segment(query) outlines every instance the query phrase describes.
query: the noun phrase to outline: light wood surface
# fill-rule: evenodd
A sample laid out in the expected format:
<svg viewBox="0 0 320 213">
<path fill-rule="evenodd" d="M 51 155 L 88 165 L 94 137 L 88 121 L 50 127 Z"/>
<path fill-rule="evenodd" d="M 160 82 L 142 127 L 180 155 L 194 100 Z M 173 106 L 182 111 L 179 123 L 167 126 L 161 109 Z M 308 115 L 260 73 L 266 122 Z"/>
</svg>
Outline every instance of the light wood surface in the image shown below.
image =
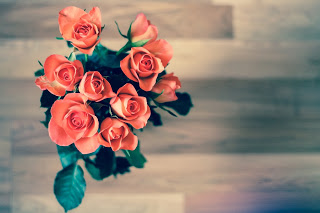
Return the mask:
<svg viewBox="0 0 320 213">
<path fill-rule="evenodd" d="M 93 197 L 108 198 L 114 194 L 132 200 L 127 195 L 151 197 L 149 202 L 136 201 L 139 208 L 149 204 L 156 208 L 152 203 L 152 195 L 155 200 L 164 193 L 171 197 L 177 195 L 176 207 L 183 205 L 186 213 L 234 212 L 253 213 L 282 211 L 287 212 L 315 212 L 320 210 L 318 204 L 320 192 L 319 143 L 319 104 L 320 100 L 318 95 L 319 85 L 316 80 L 218 80 L 198 81 L 182 80 L 183 90 L 191 92 L 195 106 L 187 117 L 174 118 L 162 112 L 165 127 L 148 126 L 139 136 L 142 142 L 142 150 L 149 161 L 143 170 L 133 169 L 132 173 L 98 182 L 91 179 L 86 172 L 86 179 L 88 184 L 86 196 L 81 207 L 73 212 L 84 212 L 98 203 Z M 23 212 L 25 205 L 29 212 L 51 209 L 47 212 L 57 212 L 61 210 L 52 193 L 52 185 L 55 175 L 61 168 L 54 143 L 50 141 L 47 131 L 38 121 L 43 119 L 43 111 L 38 106 L 40 93 L 30 80 L 1 81 L 1 87 L 10 88 L 11 93 L 5 93 L 6 101 L 1 102 L 3 125 L 7 121 L 11 121 L 12 179 L 12 202 L 14 212 Z M 126 205 L 118 212 L 126 212 Z M 107 208 L 112 208 L 112 198 Z M 149 212 L 156 211 L 150 207 Z M 114 205 L 119 202 L 115 198 Z M 17 99 L 24 105 L 18 104 Z"/>
</svg>

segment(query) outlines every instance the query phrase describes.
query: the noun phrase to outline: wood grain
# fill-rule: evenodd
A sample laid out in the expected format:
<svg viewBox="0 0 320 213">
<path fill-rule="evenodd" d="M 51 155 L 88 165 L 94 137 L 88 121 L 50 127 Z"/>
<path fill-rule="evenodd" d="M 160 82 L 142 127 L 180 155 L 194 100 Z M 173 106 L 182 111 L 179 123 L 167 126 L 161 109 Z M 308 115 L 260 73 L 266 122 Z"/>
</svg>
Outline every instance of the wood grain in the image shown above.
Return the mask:
<svg viewBox="0 0 320 213">
<path fill-rule="evenodd" d="M 318 90 L 320 85 L 316 79 L 306 80 L 233 80 L 183 81 L 183 89 L 191 93 L 195 106 L 187 117 L 174 118 L 162 112 L 165 127 L 148 127 L 138 135 L 142 142 L 142 150 L 149 161 L 143 170 L 133 169 L 132 173 L 98 182 L 93 180 L 85 173 L 88 186 L 86 195 L 88 200 L 84 199 L 83 208 L 74 212 L 80 212 L 97 204 L 91 197 L 107 198 L 116 193 L 125 197 L 129 194 L 148 197 L 150 193 L 161 196 L 162 193 L 183 195 L 186 213 L 234 212 L 246 213 L 299 212 L 315 212 L 320 211 L 318 204 L 320 192 L 319 143 L 318 144 L 320 114 Z M 61 168 L 54 143 L 50 141 L 46 129 L 37 121 L 43 118 L 43 111 L 37 105 L 40 93 L 30 80 L 1 81 L 0 87 L 10 88 L 10 93 L 5 93 L 6 101 L 0 102 L 2 107 L 1 116 L 3 121 L 9 120 L 13 122 L 11 130 L 13 189 L 13 207 L 16 212 L 21 212 L 24 206 L 35 212 L 41 212 L 36 206 L 41 206 L 41 210 L 50 208 L 55 213 L 59 208 L 52 193 L 52 185 L 55 175 Z M 27 201 L 39 204 L 35 205 L 27 204 Z M 18 104 L 17 99 L 24 105 Z"/>
</svg>

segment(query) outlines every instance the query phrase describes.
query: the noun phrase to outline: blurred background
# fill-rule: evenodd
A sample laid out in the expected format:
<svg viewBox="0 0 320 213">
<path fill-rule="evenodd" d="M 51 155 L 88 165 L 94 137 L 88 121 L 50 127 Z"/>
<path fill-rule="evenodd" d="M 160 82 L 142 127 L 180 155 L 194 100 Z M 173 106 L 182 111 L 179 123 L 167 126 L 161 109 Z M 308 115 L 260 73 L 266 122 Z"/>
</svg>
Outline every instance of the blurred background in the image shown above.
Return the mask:
<svg viewBox="0 0 320 213">
<path fill-rule="evenodd" d="M 47 131 L 39 121 L 44 119 L 44 109 L 39 108 L 41 92 L 34 84 L 33 72 L 40 68 L 37 59 L 43 63 L 47 56 L 54 54 L 68 55 L 70 51 L 64 41 L 56 40 L 60 35 L 58 28 L 58 12 L 65 7 L 72 5 L 89 10 L 95 6 L 100 7 L 105 28 L 102 35 L 102 44 L 114 49 L 122 47 L 127 42 L 118 35 L 114 21 L 118 22 L 122 31 L 126 32 L 130 23 L 139 12 L 144 12 L 149 20 L 158 27 L 159 37 L 167 40 L 174 47 L 174 56 L 167 70 L 179 76 L 182 82 L 182 90 L 192 94 L 194 107 L 188 116 L 175 118 L 162 111 L 164 126 L 160 127 L 147 126 L 143 133 L 139 133 L 143 152 L 148 160 L 145 169 L 132 169 L 132 173 L 116 178 L 111 177 L 101 182 L 93 181 L 86 172 L 87 188 L 86 195 L 81 206 L 72 212 L 171 213 L 302 213 L 320 212 L 320 24 L 320 2 L 316 0 L 167 0 L 146 1 L 112 0 L 107 1 L 63 0 L 0 0 L 0 98 L 0 213 L 64 212 L 54 197 L 52 186 L 56 174 L 61 168 L 55 144 L 50 141 Z"/>
</svg>

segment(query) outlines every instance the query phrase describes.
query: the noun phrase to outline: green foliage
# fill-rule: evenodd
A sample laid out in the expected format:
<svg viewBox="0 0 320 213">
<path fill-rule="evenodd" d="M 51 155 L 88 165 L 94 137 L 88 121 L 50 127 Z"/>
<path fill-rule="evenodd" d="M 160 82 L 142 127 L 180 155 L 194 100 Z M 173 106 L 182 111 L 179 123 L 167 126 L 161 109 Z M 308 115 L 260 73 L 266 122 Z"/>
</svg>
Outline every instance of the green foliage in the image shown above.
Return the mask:
<svg viewBox="0 0 320 213">
<path fill-rule="evenodd" d="M 117 174 L 123 174 L 127 172 L 130 172 L 129 168 L 131 165 L 126 158 L 122 157 L 116 157 L 114 152 L 113 152 L 111 148 L 103 147 L 101 147 L 94 160 L 90 160 L 92 159 L 86 157 L 84 158 L 85 162 L 85 166 L 87 170 L 91 176 L 93 178 L 100 181 L 101 180 L 108 177 L 113 174 L 116 178 Z"/>
<path fill-rule="evenodd" d="M 57 40 L 64 40 L 64 38 L 60 37 L 56 37 Z"/>
<path fill-rule="evenodd" d="M 117 27 L 117 29 L 120 35 L 125 38 L 129 38 L 127 36 L 122 33 L 117 22 L 115 20 L 115 23 Z"/>
<path fill-rule="evenodd" d="M 142 40 L 132 43 L 131 44 L 132 47 L 141 47 L 145 45 L 150 39 L 145 39 L 147 40 Z"/>
<path fill-rule="evenodd" d="M 68 58 L 69 61 L 75 61 L 76 59 L 75 53 L 73 52 L 71 52 Z"/>
<path fill-rule="evenodd" d="M 41 105 L 39 106 L 46 108 L 48 108 L 52 106 L 54 102 L 58 99 L 58 96 L 56 96 L 52 94 L 47 90 L 44 90 L 40 99 L 40 103 Z"/>
<path fill-rule="evenodd" d="M 73 163 L 58 172 L 54 182 L 54 193 L 56 197 L 56 198 L 65 211 L 66 212 L 77 207 L 81 204 L 86 188 L 86 184 L 83 171 L 81 167 L 75 163 Z"/>
<path fill-rule="evenodd" d="M 147 161 L 145 157 L 144 157 L 140 151 L 140 143 L 139 141 L 137 148 L 134 150 L 133 151 L 129 150 L 123 150 L 124 153 L 126 157 L 131 165 L 137 168 L 144 168 L 144 165 Z"/>
<path fill-rule="evenodd" d="M 39 77 L 44 75 L 44 69 L 43 68 L 38 70 L 34 73 L 35 78 L 36 77 Z"/>
<path fill-rule="evenodd" d="M 111 148 L 103 147 L 101 147 L 101 148 L 97 154 L 95 160 L 93 161 L 89 158 L 85 158 L 85 166 L 89 173 L 94 179 L 98 180 L 102 180 L 107 177 L 108 177 L 112 174 L 115 169 L 116 165 L 115 160 L 115 155 Z"/>
<path fill-rule="evenodd" d="M 48 108 L 45 113 L 45 120 L 40 122 L 46 127 L 47 129 L 48 127 L 48 125 L 50 121 L 51 117 L 51 111 L 50 113 L 51 108 Z"/>
<path fill-rule="evenodd" d="M 57 149 L 60 159 L 61 163 L 63 167 L 64 168 L 72 164 L 76 163 L 79 158 L 81 158 L 82 155 L 81 154 L 74 145 L 74 144 L 69 145 L 71 146 L 61 146 L 57 145 Z"/>
<path fill-rule="evenodd" d="M 161 95 L 163 94 L 164 90 L 164 89 L 160 92 L 162 93 L 158 93 L 152 92 L 153 91 L 148 92 L 148 96 L 153 99 L 155 99 Z"/>
<path fill-rule="evenodd" d="M 131 29 L 133 21 L 132 23 L 131 21 L 129 28 L 127 32 L 127 37 L 130 43 L 131 43 Z"/>
<path fill-rule="evenodd" d="M 193 106 L 190 95 L 187 93 L 181 93 L 177 92 L 176 94 L 178 98 L 178 100 L 171 102 L 167 102 L 160 105 L 163 106 L 169 107 L 173 109 L 179 114 L 184 116 L 188 114 L 190 110 Z"/>
<path fill-rule="evenodd" d="M 161 126 L 163 124 L 161 118 L 160 114 L 155 111 L 152 107 L 150 107 L 151 113 L 149 120 L 150 121 L 152 122 L 154 126 Z"/>
<path fill-rule="evenodd" d="M 38 60 L 39 65 L 42 67 L 43 67 L 42 63 Z"/>
</svg>

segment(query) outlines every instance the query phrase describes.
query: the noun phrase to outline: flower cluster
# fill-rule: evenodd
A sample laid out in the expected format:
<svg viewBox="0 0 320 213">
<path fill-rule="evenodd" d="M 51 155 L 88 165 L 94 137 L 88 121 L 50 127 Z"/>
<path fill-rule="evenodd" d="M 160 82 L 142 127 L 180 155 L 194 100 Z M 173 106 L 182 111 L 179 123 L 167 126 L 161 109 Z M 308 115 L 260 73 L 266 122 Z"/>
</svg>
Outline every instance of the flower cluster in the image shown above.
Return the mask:
<svg viewBox="0 0 320 213">
<path fill-rule="evenodd" d="M 143 168 L 146 160 L 140 151 L 140 142 L 134 133 L 135 129 L 143 129 L 149 121 L 155 126 L 162 125 L 161 116 L 156 110 L 161 109 L 175 116 L 171 109 L 181 115 L 187 115 L 192 106 L 191 97 L 186 93 L 175 92 L 182 87 L 179 79 L 172 73 L 167 74 L 165 69 L 173 56 L 173 47 L 166 41 L 158 38 L 158 30 L 156 26 L 151 24 L 143 13 L 138 14 L 136 18 L 131 24 L 126 35 L 121 32 L 117 23 L 118 31 L 127 41 L 125 45 L 116 52 L 100 44 L 102 32 L 104 28 L 101 23 L 100 8 L 94 7 L 88 14 L 85 10 L 71 6 L 60 11 L 58 20 L 61 37 L 57 40 L 65 40 L 72 50 L 69 56 L 54 54 L 48 56 L 43 64 L 38 61 L 42 68 L 35 72 L 36 79 L 35 83 L 43 92 L 40 100 L 42 108 L 46 108 L 46 120 L 41 122 L 48 128 L 49 135 L 52 141 L 57 144 L 58 152 L 63 169 L 57 173 L 54 183 L 54 193 L 58 201 L 66 212 L 79 206 L 84 196 L 86 185 L 82 168 L 76 163 L 80 159 L 84 160 L 85 167 L 91 177 L 97 180 L 102 180 L 112 175 L 123 174 L 130 171 L 129 167 Z M 116 156 L 114 152 L 122 149 L 126 157 Z"/>
<path fill-rule="evenodd" d="M 119 34 L 128 39 L 127 44 L 117 52 L 109 50 L 100 44 L 102 31 L 101 16 L 99 8 L 95 7 L 88 13 L 77 7 L 71 6 L 59 11 L 59 28 L 62 38 L 74 47 L 69 57 L 55 54 L 48 56 L 43 65 L 43 74 L 34 81 L 41 90 L 47 90 L 57 99 L 49 107 L 51 118 L 48 124 L 48 129 L 51 140 L 60 146 L 68 146 L 72 144 L 83 154 L 95 152 L 100 146 L 110 147 L 114 152 L 120 149 L 129 150 L 135 150 L 138 144 L 138 137 L 132 133 L 134 129 L 140 129 L 145 127 L 152 113 L 151 107 L 159 107 L 166 110 L 161 104 L 178 100 L 175 90 L 182 88 L 178 78 L 173 73 L 167 74 L 165 70 L 173 55 L 173 48 L 167 41 L 157 38 L 158 30 L 156 26 L 151 24 L 143 13 L 138 14 L 130 26 L 127 35 Z M 94 66 L 105 62 L 110 59 L 114 65 Z M 117 72 L 116 67 L 121 68 L 121 73 Z M 152 100 L 156 106 L 150 105 Z M 82 53 L 76 55 L 77 50 Z M 98 56 L 98 61 L 93 60 Z"/>
</svg>

